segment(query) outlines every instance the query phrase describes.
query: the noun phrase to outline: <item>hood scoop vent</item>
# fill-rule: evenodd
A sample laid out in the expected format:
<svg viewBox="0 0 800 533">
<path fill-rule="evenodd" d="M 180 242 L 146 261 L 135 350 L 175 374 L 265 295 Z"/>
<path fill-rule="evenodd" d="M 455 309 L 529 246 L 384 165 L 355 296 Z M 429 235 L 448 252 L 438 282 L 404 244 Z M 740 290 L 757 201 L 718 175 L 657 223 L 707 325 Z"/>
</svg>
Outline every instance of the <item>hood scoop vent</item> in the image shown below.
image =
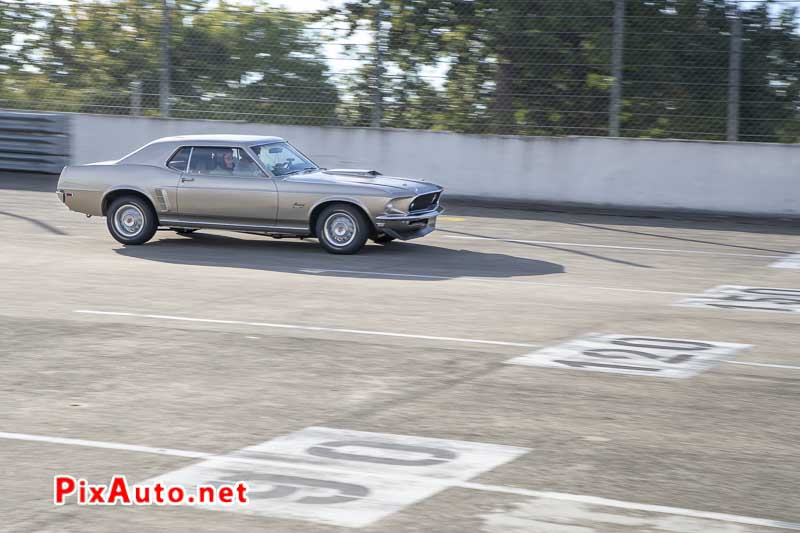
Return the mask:
<svg viewBox="0 0 800 533">
<path fill-rule="evenodd" d="M 382 174 L 376 170 L 354 169 L 328 169 L 323 172 L 327 174 L 342 175 L 349 175 L 368 178 L 373 177 L 381 176 Z"/>
</svg>

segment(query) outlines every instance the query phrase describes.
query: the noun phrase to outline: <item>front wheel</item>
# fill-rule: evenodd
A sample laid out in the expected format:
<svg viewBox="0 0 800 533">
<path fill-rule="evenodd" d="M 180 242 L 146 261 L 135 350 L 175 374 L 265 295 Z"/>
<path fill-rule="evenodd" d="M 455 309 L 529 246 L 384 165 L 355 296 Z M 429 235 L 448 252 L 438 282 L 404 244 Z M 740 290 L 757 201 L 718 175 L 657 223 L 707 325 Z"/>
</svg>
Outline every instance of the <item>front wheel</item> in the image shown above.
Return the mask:
<svg viewBox="0 0 800 533">
<path fill-rule="evenodd" d="M 364 246 L 369 234 L 369 224 L 362 212 L 354 206 L 346 204 L 335 204 L 324 208 L 316 222 L 316 235 L 323 248 L 330 253 L 337 254 L 355 254 Z"/>
<path fill-rule="evenodd" d="M 156 213 L 147 201 L 135 196 L 124 196 L 112 201 L 107 212 L 107 226 L 113 238 L 124 245 L 138 245 L 149 241 L 155 233 L 158 227 Z"/>
</svg>

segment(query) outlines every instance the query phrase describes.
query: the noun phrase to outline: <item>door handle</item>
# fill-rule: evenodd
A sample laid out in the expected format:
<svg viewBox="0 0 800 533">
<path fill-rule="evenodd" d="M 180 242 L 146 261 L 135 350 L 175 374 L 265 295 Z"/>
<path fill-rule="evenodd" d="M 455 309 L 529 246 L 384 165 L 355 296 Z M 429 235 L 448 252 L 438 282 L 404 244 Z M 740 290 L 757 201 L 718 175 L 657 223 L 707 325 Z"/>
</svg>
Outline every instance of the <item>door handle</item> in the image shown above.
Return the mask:
<svg viewBox="0 0 800 533">
<path fill-rule="evenodd" d="M 193 181 L 196 179 L 192 177 L 182 177 L 181 180 L 182 182 Z"/>
</svg>

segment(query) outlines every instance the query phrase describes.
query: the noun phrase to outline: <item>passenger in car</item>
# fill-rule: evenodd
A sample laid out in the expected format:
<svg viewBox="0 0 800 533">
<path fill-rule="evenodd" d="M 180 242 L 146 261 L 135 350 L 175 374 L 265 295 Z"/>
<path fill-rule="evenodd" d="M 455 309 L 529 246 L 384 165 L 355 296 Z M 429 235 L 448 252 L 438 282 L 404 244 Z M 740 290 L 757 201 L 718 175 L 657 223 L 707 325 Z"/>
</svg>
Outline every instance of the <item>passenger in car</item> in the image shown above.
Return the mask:
<svg viewBox="0 0 800 533">
<path fill-rule="evenodd" d="M 232 149 L 223 149 L 216 151 L 214 159 L 215 159 L 217 168 L 226 173 L 233 173 L 235 169 L 236 165 Z"/>
</svg>

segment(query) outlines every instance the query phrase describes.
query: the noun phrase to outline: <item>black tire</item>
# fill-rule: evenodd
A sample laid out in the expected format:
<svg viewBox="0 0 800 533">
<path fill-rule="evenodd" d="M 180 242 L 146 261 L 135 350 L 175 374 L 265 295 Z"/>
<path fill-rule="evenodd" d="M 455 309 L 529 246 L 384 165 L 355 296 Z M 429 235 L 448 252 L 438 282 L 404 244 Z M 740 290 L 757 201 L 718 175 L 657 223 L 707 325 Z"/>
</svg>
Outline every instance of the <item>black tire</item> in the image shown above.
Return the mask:
<svg viewBox="0 0 800 533">
<path fill-rule="evenodd" d="M 341 203 L 343 204 L 334 204 L 324 208 L 317 219 L 315 229 L 317 237 L 322 247 L 331 254 L 354 254 L 361 250 L 365 244 L 370 232 L 370 224 L 360 209 L 352 205 Z M 339 230 L 344 233 L 338 234 Z"/>
<path fill-rule="evenodd" d="M 114 200 L 107 210 L 106 219 L 108 229 L 114 239 L 125 245 L 140 245 L 150 240 L 154 235 L 158 227 L 158 221 L 156 213 L 148 201 L 136 196 L 124 196 Z"/>
<path fill-rule="evenodd" d="M 169 228 L 172 230 L 176 233 L 180 235 L 189 235 L 194 233 L 199 230 L 196 229 L 182 228 Z"/>
<path fill-rule="evenodd" d="M 395 237 L 390 236 L 385 234 L 382 234 L 373 239 L 373 243 L 374 242 L 378 244 L 387 244 L 395 240 Z"/>
</svg>

